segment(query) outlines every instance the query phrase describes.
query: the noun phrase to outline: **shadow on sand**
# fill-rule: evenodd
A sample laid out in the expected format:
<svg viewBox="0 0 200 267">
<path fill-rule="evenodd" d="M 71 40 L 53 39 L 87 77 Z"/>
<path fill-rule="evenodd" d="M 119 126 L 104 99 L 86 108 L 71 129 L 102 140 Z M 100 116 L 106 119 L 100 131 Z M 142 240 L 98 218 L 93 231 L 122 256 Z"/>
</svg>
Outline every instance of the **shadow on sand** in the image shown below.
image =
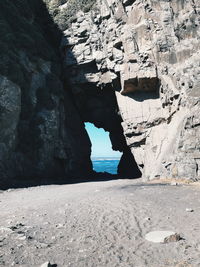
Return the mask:
<svg viewBox="0 0 200 267">
<path fill-rule="evenodd" d="M 112 174 L 105 172 L 98 173 L 96 172 L 91 172 L 93 173 L 89 175 L 84 177 L 74 177 L 70 179 L 71 178 L 46 178 L 38 179 L 40 178 L 28 179 L 14 179 L 7 181 L 1 181 L 0 184 L 0 190 L 16 189 L 32 187 L 40 186 L 55 185 L 78 184 L 77 183 L 98 182 L 102 182 L 121 179 L 133 179 L 133 178 L 129 177 L 121 176 L 117 174 Z M 127 189 L 132 186 L 122 187 L 121 189 Z M 143 184 L 139 184 L 141 185 L 133 185 L 136 186 L 143 186 Z M 133 177 L 136 179 L 138 178 Z"/>
</svg>

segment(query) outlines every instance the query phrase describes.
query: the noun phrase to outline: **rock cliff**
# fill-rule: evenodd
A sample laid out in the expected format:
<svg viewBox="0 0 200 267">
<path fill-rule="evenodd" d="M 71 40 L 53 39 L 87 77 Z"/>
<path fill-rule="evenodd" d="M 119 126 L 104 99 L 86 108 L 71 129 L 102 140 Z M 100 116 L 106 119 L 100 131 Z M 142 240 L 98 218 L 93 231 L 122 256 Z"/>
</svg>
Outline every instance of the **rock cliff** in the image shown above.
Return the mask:
<svg viewBox="0 0 200 267">
<path fill-rule="evenodd" d="M 199 116 L 200 104 L 200 8 L 198 0 L 99 0 L 95 1 L 57 0 L 42 0 L 5 0 L 1 2 L 0 17 L 1 26 L 0 31 L 0 120 L 1 124 L 0 135 L 0 175 L 3 182 L 11 178 L 34 178 L 77 177 L 88 175 L 92 170 L 90 158 L 91 144 L 83 122 L 91 122 L 109 132 L 113 149 L 124 152 L 118 168 L 119 174 L 138 177 L 141 173 L 147 179 L 158 177 L 196 179 L 200 179 L 200 120 Z"/>
<path fill-rule="evenodd" d="M 199 112 L 200 108 L 200 26 L 200 11 L 199 0 L 175 0 L 169 1 L 163 0 L 159 1 L 151 0 L 146 1 L 138 0 L 97 0 L 92 9 L 88 12 L 79 11 L 73 19 L 70 26 L 62 27 L 64 35 L 61 45 L 65 62 L 65 74 L 68 78 L 77 105 L 80 110 L 85 121 L 91 121 L 96 125 L 110 131 L 112 121 L 108 114 L 111 114 L 112 105 L 110 101 L 109 92 L 115 92 L 117 103 L 122 121 L 123 133 L 127 143 L 144 177 L 151 179 L 155 177 L 171 177 L 191 179 L 198 179 L 200 175 L 200 146 L 199 142 L 200 126 Z M 109 122 L 99 123 L 98 118 L 100 108 L 104 109 L 104 119 Z M 64 13 L 70 1 L 58 7 Z M 102 95 L 106 95 L 103 101 L 104 107 L 99 103 Z"/>
<path fill-rule="evenodd" d="M 40 183 L 39 179 L 65 177 L 71 177 L 85 174 L 91 171 L 90 152 L 91 144 L 82 122 L 62 77 L 62 68 L 59 47 L 62 34 L 55 25 L 48 12 L 44 3 L 39 0 L 18 0 L 12 1 L 6 0 L 1 2 L 0 7 L 0 49 L 0 157 L 0 185 L 11 184 L 16 182 L 15 178 L 19 180 L 24 180 L 36 179 Z"/>
</svg>

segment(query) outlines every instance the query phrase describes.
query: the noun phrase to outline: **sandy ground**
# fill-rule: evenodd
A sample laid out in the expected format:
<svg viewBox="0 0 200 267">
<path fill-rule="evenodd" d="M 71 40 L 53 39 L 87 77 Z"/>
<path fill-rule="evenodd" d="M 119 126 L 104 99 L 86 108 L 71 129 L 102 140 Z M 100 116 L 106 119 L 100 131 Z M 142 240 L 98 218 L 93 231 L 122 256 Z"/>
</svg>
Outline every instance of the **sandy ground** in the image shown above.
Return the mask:
<svg viewBox="0 0 200 267">
<path fill-rule="evenodd" d="M 0 191 L 0 266 L 38 266 L 47 261 L 58 266 L 88 267 L 115 267 L 119 266 L 126 267 L 130 266 L 134 267 L 193 266 L 200 266 L 200 186 L 184 185 L 173 186 L 169 184 L 153 183 L 154 184 L 143 183 L 139 180 L 113 180 L 115 181 L 86 183 L 70 185 L 54 185 L 4 191 Z M 177 242 L 165 244 L 156 244 L 145 240 L 145 234 L 155 230 L 171 230 L 181 234 L 183 239 Z M 187 212 L 185 208 L 192 208 L 195 212 Z"/>
</svg>

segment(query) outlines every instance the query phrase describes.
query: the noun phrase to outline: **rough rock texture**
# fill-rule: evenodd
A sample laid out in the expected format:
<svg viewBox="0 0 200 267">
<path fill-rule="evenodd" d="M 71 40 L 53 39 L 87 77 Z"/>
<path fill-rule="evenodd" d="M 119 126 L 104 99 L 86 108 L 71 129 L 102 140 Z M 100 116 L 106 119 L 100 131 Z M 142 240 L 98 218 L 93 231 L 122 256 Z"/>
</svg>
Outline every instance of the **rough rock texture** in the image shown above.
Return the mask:
<svg viewBox="0 0 200 267">
<path fill-rule="evenodd" d="M 121 125 L 122 119 L 120 115 L 113 86 L 106 80 L 104 84 L 99 82 L 99 72 L 98 67 L 91 52 L 92 46 L 97 46 L 99 42 L 95 40 L 93 42 L 89 37 L 88 32 L 91 28 L 92 18 L 89 12 L 86 16 L 81 10 L 78 14 L 78 22 L 72 24 L 68 30 L 64 31 L 64 37 L 61 44 L 61 52 L 63 57 L 64 67 L 64 75 L 73 96 L 77 108 L 81 117 L 82 121 L 92 123 L 97 127 L 109 132 L 113 150 L 115 150 L 123 152 L 123 156 L 119 164 L 118 173 L 122 176 L 137 178 L 141 176 L 141 172 L 140 172 L 133 156 L 127 146 L 125 138 L 123 134 L 123 129 Z M 68 9 L 77 1 L 70 1 L 59 7 L 61 13 L 68 14 Z M 63 15 L 58 13 L 55 19 L 58 23 L 61 29 L 63 29 L 63 20 L 57 18 L 57 17 L 61 18 Z M 51 13 L 55 13 L 51 9 L 54 1 L 46 1 Z M 84 5 L 82 1 L 80 7 Z M 66 27 L 68 24 L 66 21 Z M 96 31 L 99 30 L 95 28 Z"/>
<path fill-rule="evenodd" d="M 148 180 L 157 177 L 169 177 L 193 179 L 200 179 L 200 145 L 198 137 L 200 132 L 199 108 L 200 104 L 200 61 L 199 22 L 200 9 L 198 0 L 175 0 L 171 1 L 139 0 L 97 0 L 92 9 L 88 12 L 94 1 L 58 0 L 43 0 L 52 8 L 51 15 L 58 18 L 57 23 L 63 31 L 64 37 L 60 40 L 62 34 L 52 21 L 42 0 L 5 0 L 1 2 L 0 15 L 0 120 L 1 124 L 0 135 L 0 174 L 3 181 L 9 178 L 52 178 L 64 176 L 71 177 L 85 175 L 91 172 L 91 163 L 90 158 L 91 144 L 82 122 L 90 122 L 109 131 L 113 149 L 124 152 L 118 170 L 121 175 L 138 176 L 141 172 Z M 70 8 L 77 4 L 76 11 L 84 6 L 84 11 L 79 11 L 76 16 L 69 20 Z"/>
<path fill-rule="evenodd" d="M 85 174 L 91 170 L 90 153 L 90 141 L 71 97 L 66 87 L 64 91 L 61 74 L 62 70 L 59 48 L 61 38 L 61 34 L 51 19 L 43 2 L 39 0 L 20 0 L 10 1 L 1 1 L 0 16 L 0 120 L 0 185 L 5 184 L 11 178 L 52 178 Z"/>
<path fill-rule="evenodd" d="M 160 1 L 150 0 L 146 1 L 136 0 L 98 0 L 93 9 L 89 12 L 85 13 L 81 11 L 77 14 L 77 19 L 64 32 L 64 37 L 61 45 L 65 62 L 66 69 L 70 67 L 70 72 L 66 72 L 80 110 L 84 110 L 83 117 L 95 123 L 96 119 L 95 114 L 89 110 L 97 109 L 102 94 L 109 94 L 109 90 L 116 92 L 117 101 L 122 119 L 123 132 L 127 143 L 144 177 L 151 179 L 155 177 L 171 177 L 191 179 L 198 179 L 200 175 L 200 154 L 199 147 L 200 121 L 199 117 L 200 103 L 200 41 L 200 11 L 199 0 L 186 0 Z M 99 91 L 99 98 L 88 98 L 88 92 L 92 93 Z M 105 108 L 105 121 L 108 117 L 110 125 L 111 120 L 106 114 L 111 112 Z M 84 96 L 91 104 L 86 104 L 83 100 Z M 81 108 L 80 102 L 85 106 L 87 111 Z M 102 102 L 108 101 L 109 95 Z M 99 124 L 99 127 L 105 127 Z"/>
</svg>

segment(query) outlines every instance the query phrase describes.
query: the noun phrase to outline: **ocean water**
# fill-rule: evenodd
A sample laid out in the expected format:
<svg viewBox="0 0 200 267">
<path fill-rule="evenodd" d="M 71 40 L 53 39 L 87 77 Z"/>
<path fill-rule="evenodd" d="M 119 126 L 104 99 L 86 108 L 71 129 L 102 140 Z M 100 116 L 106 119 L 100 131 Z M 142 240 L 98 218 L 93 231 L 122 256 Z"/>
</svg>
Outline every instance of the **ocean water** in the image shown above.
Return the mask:
<svg viewBox="0 0 200 267">
<path fill-rule="evenodd" d="M 99 172 L 107 172 L 113 174 L 117 174 L 117 170 L 120 159 L 118 158 L 106 158 L 100 157 L 102 158 L 92 158 L 93 167 L 94 171 Z"/>
</svg>

